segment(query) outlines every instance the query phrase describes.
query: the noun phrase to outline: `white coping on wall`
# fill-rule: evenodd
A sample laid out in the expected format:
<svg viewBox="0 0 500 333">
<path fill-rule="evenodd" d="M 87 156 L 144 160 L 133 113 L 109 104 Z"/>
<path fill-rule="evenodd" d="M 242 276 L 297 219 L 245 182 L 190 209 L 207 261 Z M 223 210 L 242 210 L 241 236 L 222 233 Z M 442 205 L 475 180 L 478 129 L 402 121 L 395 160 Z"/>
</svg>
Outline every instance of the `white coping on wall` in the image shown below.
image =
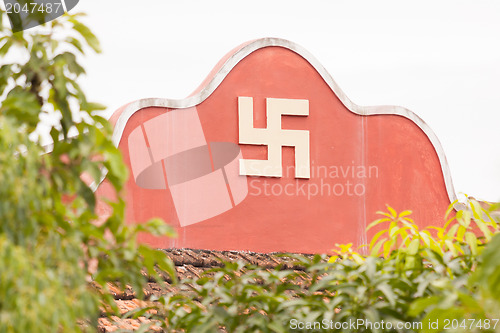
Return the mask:
<svg viewBox="0 0 500 333">
<path fill-rule="evenodd" d="M 398 115 L 406 118 L 414 122 L 427 136 L 431 142 L 439 158 L 447 192 L 450 202 L 455 202 L 457 198 L 454 188 L 447 160 L 440 141 L 432 130 L 421 118 L 411 111 L 403 107 L 397 106 L 361 106 L 354 103 L 347 97 L 324 67 L 320 64 L 318 60 L 302 47 L 290 41 L 277 38 L 263 38 L 243 45 L 232 54 L 225 62 L 218 71 L 211 79 L 199 92 L 194 95 L 184 99 L 175 99 L 151 98 L 138 100 L 127 105 L 122 113 L 117 120 L 112 137 L 113 144 L 118 147 L 126 125 L 132 115 L 143 108 L 152 107 L 179 108 L 189 108 L 198 105 L 208 98 L 222 82 L 228 74 L 239 62 L 252 53 L 262 48 L 273 46 L 286 48 L 298 54 L 310 63 L 321 76 L 348 110 L 356 114 L 365 116 L 374 115 Z"/>
</svg>

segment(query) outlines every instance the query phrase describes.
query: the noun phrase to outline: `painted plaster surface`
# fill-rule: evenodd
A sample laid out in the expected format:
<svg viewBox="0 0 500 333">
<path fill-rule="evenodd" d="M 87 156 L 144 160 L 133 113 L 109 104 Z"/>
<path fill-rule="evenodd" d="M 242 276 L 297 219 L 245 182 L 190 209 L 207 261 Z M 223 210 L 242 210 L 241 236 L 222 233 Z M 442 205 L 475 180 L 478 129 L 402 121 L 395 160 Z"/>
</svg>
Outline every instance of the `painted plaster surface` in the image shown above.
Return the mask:
<svg viewBox="0 0 500 333">
<path fill-rule="evenodd" d="M 413 211 L 413 218 L 421 226 L 442 224 L 445 211 L 455 196 L 444 154 L 436 137 L 422 120 L 406 109 L 397 107 L 361 107 L 354 104 L 344 95 L 324 69 L 304 50 L 292 43 L 277 39 L 265 39 L 246 44 L 231 53 L 218 65 L 217 69 L 193 95 L 184 100 L 147 99 L 131 103 L 116 112 L 112 119 L 115 123 L 114 139 L 131 170 L 125 193 L 128 224 L 144 221 L 159 216 L 177 229 L 178 239 L 156 238 L 144 234 L 140 240 L 162 248 L 192 248 L 216 250 L 244 250 L 260 252 L 288 251 L 308 253 L 329 251 L 337 243 L 365 244 L 368 238 L 365 228 L 387 204 L 400 211 L 408 209 Z M 253 176 L 241 170 L 242 162 L 251 160 L 273 160 L 272 168 L 259 168 Z M 241 128 L 242 101 L 248 103 L 250 97 L 253 124 L 245 120 L 246 130 Z M 285 101 L 276 118 L 270 119 L 269 101 Z M 104 181 L 98 188 L 98 194 L 105 196 L 108 187 Z M 261 136 L 270 126 L 276 130 L 277 135 Z M 293 134 L 288 142 L 280 136 L 283 130 Z M 248 104 L 243 111 L 245 117 L 250 117 Z M 281 174 L 275 170 L 281 158 Z M 302 101 L 300 106 L 294 109 L 294 101 Z"/>
</svg>

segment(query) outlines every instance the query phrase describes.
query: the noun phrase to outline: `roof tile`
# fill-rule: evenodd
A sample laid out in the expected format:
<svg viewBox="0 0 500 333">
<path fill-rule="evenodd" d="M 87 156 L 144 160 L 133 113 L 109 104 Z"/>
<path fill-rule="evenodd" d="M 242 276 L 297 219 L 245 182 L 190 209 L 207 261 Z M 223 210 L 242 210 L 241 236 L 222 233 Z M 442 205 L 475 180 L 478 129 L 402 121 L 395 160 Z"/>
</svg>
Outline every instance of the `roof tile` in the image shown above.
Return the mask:
<svg viewBox="0 0 500 333">
<path fill-rule="evenodd" d="M 247 252 L 227 251 L 217 251 L 186 249 L 166 249 L 165 251 L 172 260 L 175 266 L 176 272 L 179 280 L 192 279 L 198 278 L 204 273 L 215 267 L 223 267 L 223 261 L 235 262 L 238 261 L 268 269 L 269 271 L 278 267 L 282 269 L 292 269 L 301 273 L 294 283 L 301 287 L 305 285 L 312 279 L 304 273 L 304 268 L 295 264 L 296 260 L 293 256 L 276 253 L 274 254 L 267 254 Z M 108 288 L 112 292 L 121 314 L 150 304 L 148 300 L 152 295 L 161 296 L 171 293 L 181 292 L 179 288 L 171 284 L 170 278 L 164 274 L 159 275 L 166 280 L 165 288 L 150 280 L 144 290 L 145 300 L 140 300 L 136 298 L 136 293 L 128 286 L 123 290 L 117 285 L 108 284 Z M 115 316 L 107 317 L 104 311 L 99 321 L 99 332 L 113 332 L 121 329 L 132 330 L 136 330 L 143 324 L 152 322 L 145 317 L 140 317 L 137 319 L 122 319 Z M 155 326 L 150 330 L 159 332 L 163 330 L 158 326 Z M 245 272 L 244 268 L 242 272 L 234 272 L 239 276 Z M 313 255 L 303 255 L 312 259 Z"/>
</svg>

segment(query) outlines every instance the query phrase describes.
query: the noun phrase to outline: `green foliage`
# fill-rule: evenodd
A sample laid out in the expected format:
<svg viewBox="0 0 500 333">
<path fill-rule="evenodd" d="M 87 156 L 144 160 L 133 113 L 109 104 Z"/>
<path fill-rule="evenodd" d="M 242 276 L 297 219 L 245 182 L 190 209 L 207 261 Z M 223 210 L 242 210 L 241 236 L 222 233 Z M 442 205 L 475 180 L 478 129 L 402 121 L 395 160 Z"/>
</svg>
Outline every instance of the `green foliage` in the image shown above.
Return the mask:
<svg viewBox="0 0 500 333">
<path fill-rule="evenodd" d="M 173 234 L 167 226 L 156 220 L 137 226 L 124 225 L 124 203 L 119 194 L 128 176 L 120 152 L 110 141 L 111 127 L 97 112 L 105 107 L 88 101 L 78 83 L 78 78 L 86 72 L 77 60 L 89 50 L 100 51 L 99 42 L 89 29 L 78 20 L 78 15 L 65 15 L 44 27 L 28 32 L 14 33 L 0 26 L 0 58 L 16 60 L 0 66 L 0 306 L 0 332 L 59 332 L 90 331 L 95 330 L 100 306 L 117 310 L 107 289 L 109 282 L 119 282 L 121 286 L 131 285 L 140 295 L 148 278 L 141 271 L 160 280 L 155 264 L 174 277 L 173 265 L 163 252 L 136 243 L 136 234 L 142 230 L 159 234 Z M 98 221 L 96 197 L 92 189 L 101 182 L 104 170 L 108 171 L 106 178 L 116 193 L 116 199 L 110 198 L 107 204 L 113 212 L 107 218 Z M 41 119 L 53 119 L 50 132 L 53 141 L 51 152 L 47 153 L 40 139 Z"/>
<path fill-rule="evenodd" d="M 459 279 L 442 279 L 433 283 L 437 289 L 433 296 L 416 300 L 412 305 L 410 313 L 418 315 L 425 314 L 424 321 L 439 322 L 439 328 L 443 329 L 445 323 L 451 321 L 456 323 L 454 332 L 500 332 L 499 318 L 500 308 L 500 262 L 498 254 L 500 250 L 500 236 L 497 223 L 489 213 L 493 206 L 488 209 L 482 209 L 477 201 L 470 201 L 470 211 L 464 211 L 457 213 L 457 219 L 461 221 L 460 225 L 469 225 L 465 222 L 472 220 L 478 224 L 478 228 L 483 234 L 479 237 L 472 237 L 466 238 L 459 243 L 469 248 L 471 255 L 462 260 L 470 265 L 470 269 Z M 424 329 L 423 332 L 431 332 L 436 331 L 431 329 Z M 476 255 L 477 251 L 481 255 Z M 476 244 L 471 242 L 475 240 Z"/>
<path fill-rule="evenodd" d="M 216 268 L 206 272 L 201 278 L 193 280 L 184 280 L 181 286 L 182 292 L 158 299 L 164 305 L 156 317 L 167 321 L 163 323 L 171 331 L 206 332 L 218 332 L 222 325 L 229 332 L 286 332 L 291 313 L 295 314 L 294 318 L 313 319 L 323 316 L 328 312 L 332 317 L 335 310 L 334 303 L 324 303 L 323 296 L 312 293 L 304 294 L 299 286 L 301 282 L 307 281 L 306 272 L 279 268 L 271 270 L 261 269 L 257 267 L 239 262 L 230 263 L 226 262 L 223 267 Z M 323 273 L 325 264 L 320 262 L 321 257 L 317 256 L 312 259 L 302 258 L 301 268 L 314 275 L 316 281 L 318 275 Z"/>
<path fill-rule="evenodd" d="M 411 211 L 406 211 L 399 214 L 390 207 L 387 212 L 378 212 L 382 217 L 367 228 L 388 228 L 377 231 L 368 246 L 372 255 L 363 256 L 352 249 L 352 244 L 338 245 L 337 255 L 328 260 L 317 255 L 312 260 L 298 255 L 294 270 L 280 268 L 267 269 L 241 263 L 224 263 L 224 266 L 204 273 L 200 278 L 181 281 L 181 291 L 159 298 L 159 311 L 152 317 L 163 322 L 164 327 L 177 332 L 250 332 L 317 332 L 321 331 L 358 332 L 438 332 L 430 323 L 436 323 L 442 330 L 448 318 L 451 328 L 467 322 L 469 332 L 480 329 L 470 326 L 474 318 L 474 325 L 481 325 L 483 331 L 490 331 L 500 310 L 500 261 L 497 254 L 500 249 L 500 242 L 498 222 L 493 219 L 489 209 L 482 208 L 478 202 L 471 200 L 469 209 L 453 212 L 451 205 L 444 226 L 420 229 L 411 218 Z M 303 324 L 317 322 L 319 327 L 298 326 L 299 322 Z M 384 322 L 384 328 L 367 325 Z M 359 321 L 363 326 L 350 326 Z"/>
</svg>

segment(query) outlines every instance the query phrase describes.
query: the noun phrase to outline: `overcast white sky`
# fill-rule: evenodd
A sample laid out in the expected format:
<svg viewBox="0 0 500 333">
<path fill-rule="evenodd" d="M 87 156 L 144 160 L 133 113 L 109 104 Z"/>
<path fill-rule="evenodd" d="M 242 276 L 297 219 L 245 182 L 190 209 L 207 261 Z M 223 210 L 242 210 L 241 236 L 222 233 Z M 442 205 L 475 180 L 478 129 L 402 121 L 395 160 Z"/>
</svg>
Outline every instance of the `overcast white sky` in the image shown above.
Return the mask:
<svg viewBox="0 0 500 333">
<path fill-rule="evenodd" d="M 302 45 L 320 61 L 351 100 L 360 105 L 400 105 L 410 109 L 426 121 L 440 139 L 447 157 L 456 191 L 493 201 L 500 199 L 500 1 L 421 0 L 412 2 L 399 0 L 285 1 L 184 1 L 132 0 L 112 1 L 82 0 L 75 10 L 88 13 L 85 21 L 101 40 L 104 54 L 89 57 L 84 63 L 88 73 L 83 86 L 91 99 L 106 104 L 110 114 L 120 106 L 133 100 L 150 97 L 183 98 L 190 94 L 201 82 L 223 55 L 243 42 L 260 37 L 281 37 Z"/>
</svg>

